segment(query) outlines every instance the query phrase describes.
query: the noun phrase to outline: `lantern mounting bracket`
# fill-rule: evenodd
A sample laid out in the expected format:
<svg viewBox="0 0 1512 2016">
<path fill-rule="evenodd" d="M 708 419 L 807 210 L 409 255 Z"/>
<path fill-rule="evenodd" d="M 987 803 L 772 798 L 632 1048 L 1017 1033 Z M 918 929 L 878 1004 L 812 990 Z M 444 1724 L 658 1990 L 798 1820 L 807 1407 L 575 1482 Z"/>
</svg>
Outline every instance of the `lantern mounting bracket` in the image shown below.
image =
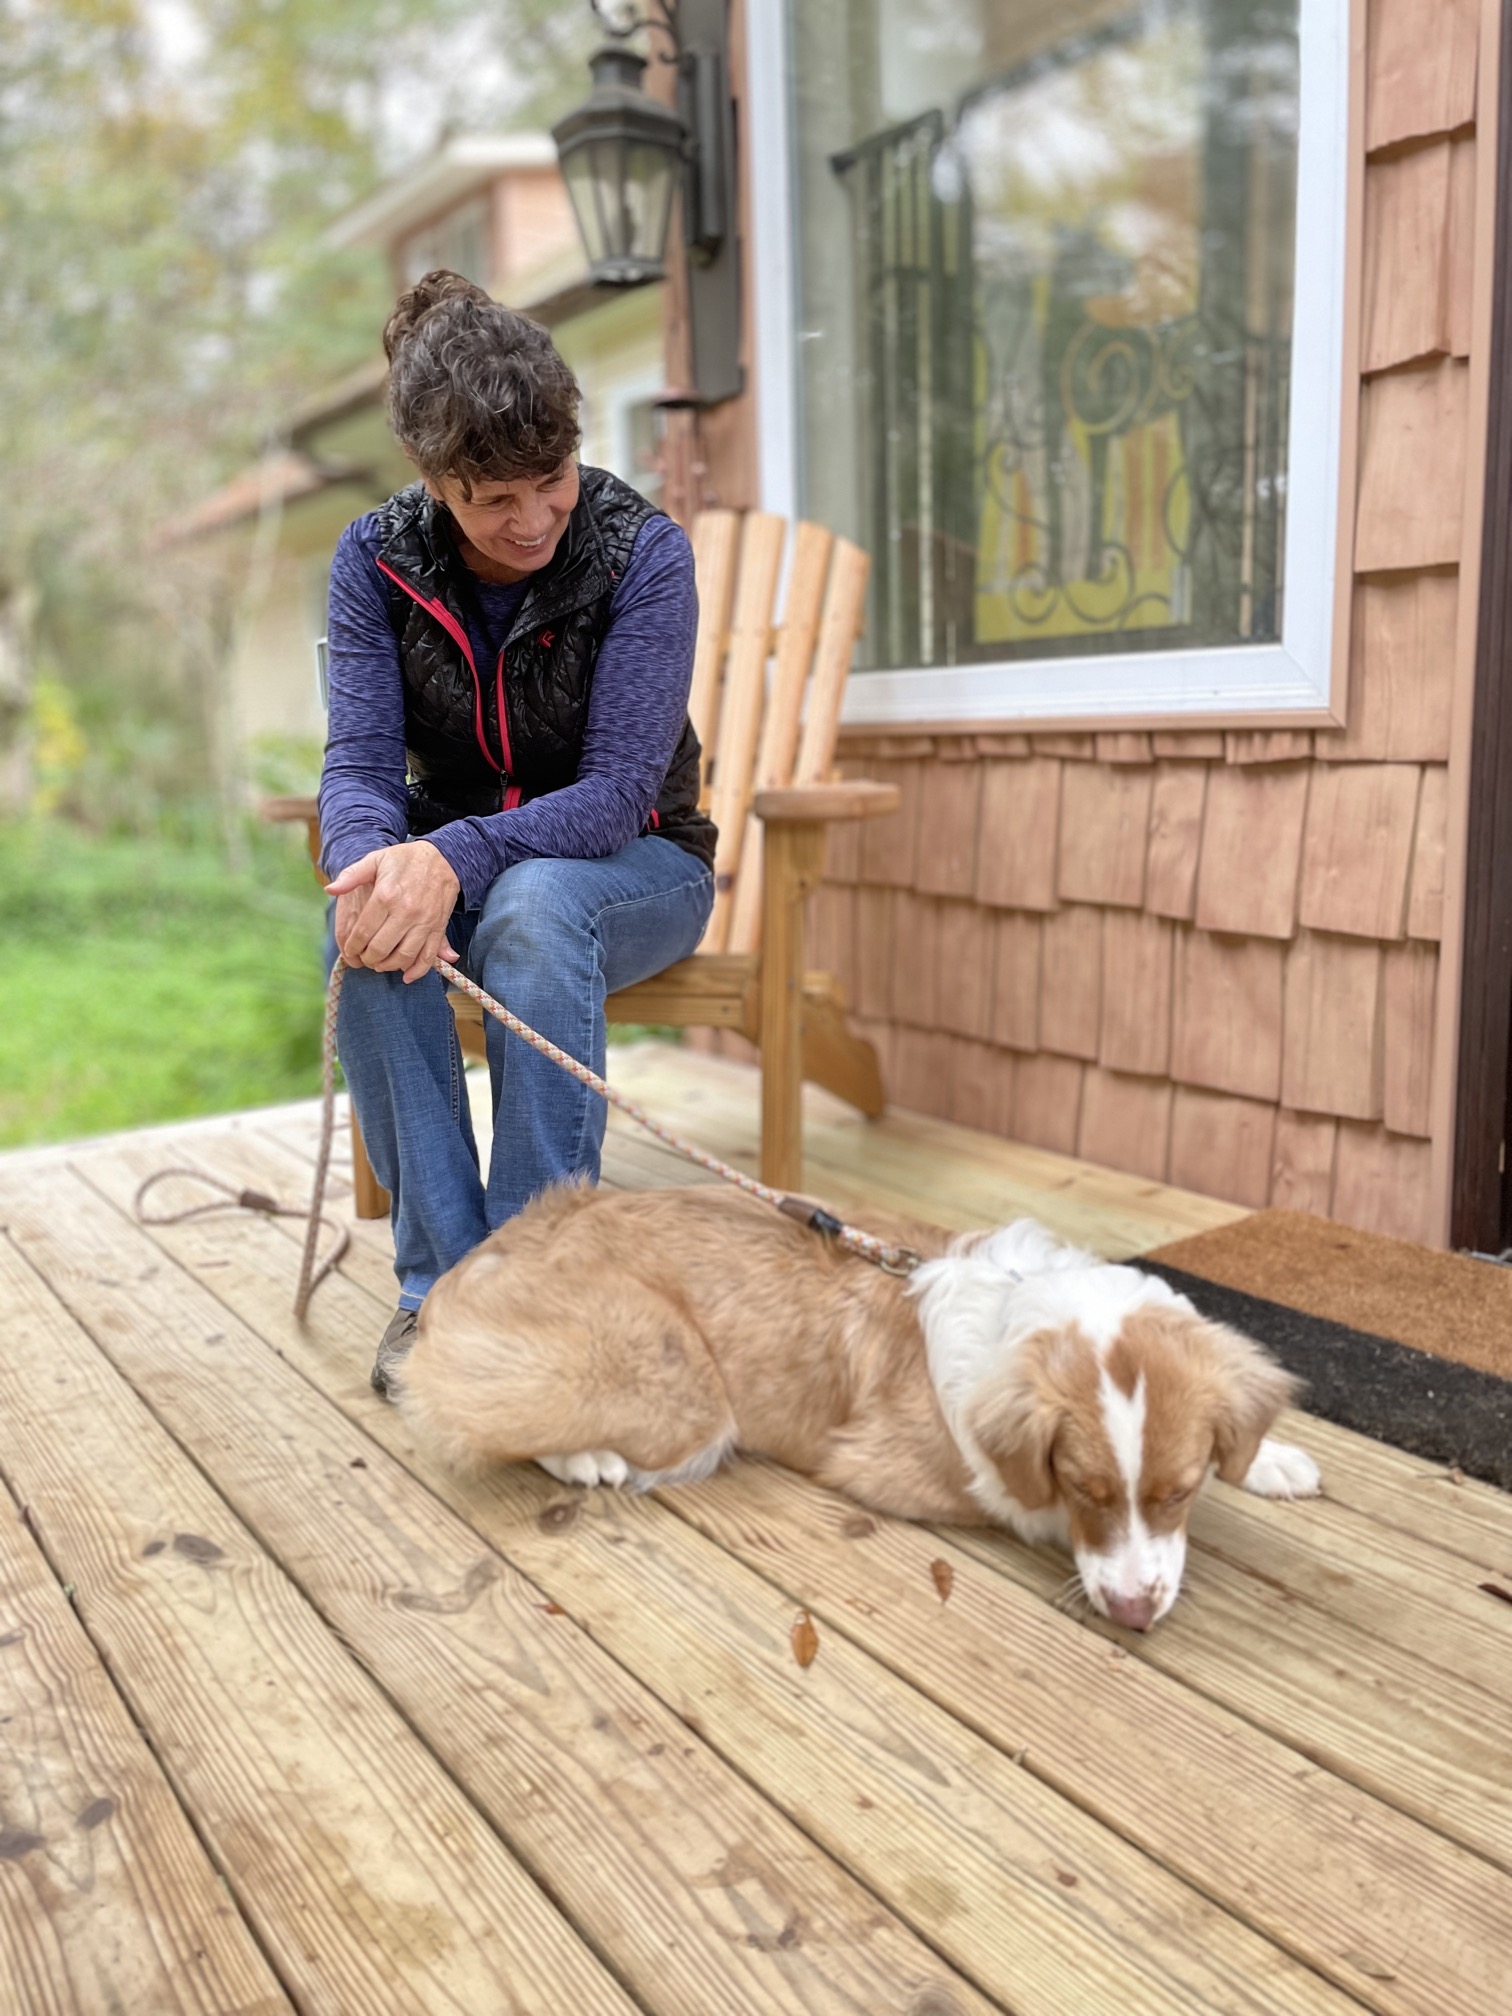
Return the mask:
<svg viewBox="0 0 1512 2016">
<path fill-rule="evenodd" d="M 667 65 L 677 65 L 681 63 L 682 47 L 678 24 L 677 0 L 657 0 L 660 15 L 641 11 L 632 6 L 613 4 L 613 0 L 590 0 L 591 9 L 607 35 L 616 40 L 624 40 L 642 31 L 662 34 L 670 45 L 671 54 L 658 50 L 656 60 Z"/>
</svg>

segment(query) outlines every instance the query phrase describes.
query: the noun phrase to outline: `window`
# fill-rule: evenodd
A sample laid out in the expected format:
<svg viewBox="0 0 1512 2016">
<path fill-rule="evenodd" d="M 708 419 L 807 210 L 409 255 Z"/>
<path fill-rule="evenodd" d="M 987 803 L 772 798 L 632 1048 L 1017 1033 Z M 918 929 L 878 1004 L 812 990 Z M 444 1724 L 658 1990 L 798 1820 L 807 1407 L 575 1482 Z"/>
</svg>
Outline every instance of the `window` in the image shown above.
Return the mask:
<svg viewBox="0 0 1512 2016">
<path fill-rule="evenodd" d="M 489 241 L 490 206 L 487 198 L 477 198 L 450 212 L 411 235 L 403 244 L 400 259 L 405 285 L 412 285 L 427 272 L 444 267 L 487 288 L 493 275 Z"/>
<path fill-rule="evenodd" d="M 847 717 L 869 721 L 1326 709 L 1329 691 L 1341 368 L 1347 0 L 968 0 L 788 0 L 786 48 L 752 43 L 759 270 L 789 273 L 785 364 L 762 375 L 762 428 L 791 428 L 791 450 L 767 458 L 788 480 L 788 504 L 859 539 L 874 558 L 869 621 Z M 764 256 L 780 230 L 790 232 L 784 260 Z"/>
</svg>

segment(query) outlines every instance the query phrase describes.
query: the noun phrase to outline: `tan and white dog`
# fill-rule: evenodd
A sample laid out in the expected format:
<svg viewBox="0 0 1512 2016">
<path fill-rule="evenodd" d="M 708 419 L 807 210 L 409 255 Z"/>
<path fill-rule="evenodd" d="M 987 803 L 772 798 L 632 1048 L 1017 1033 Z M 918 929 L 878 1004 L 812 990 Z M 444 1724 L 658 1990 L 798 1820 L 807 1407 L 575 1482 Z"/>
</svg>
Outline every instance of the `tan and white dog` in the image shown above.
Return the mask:
<svg viewBox="0 0 1512 2016">
<path fill-rule="evenodd" d="M 1001 1523 L 1027 1539 L 1068 1545 L 1092 1606 L 1114 1621 L 1143 1631 L 1171 1608 L 1181 1584 L 1189 1509 L 1211 1473 L 1269 1498 L 1314 1495 L 1321 1487 L 1311 1457 L 1266 1435 L 1295 1383 L 1248 1339 L 1203 1318 L 1162 1280 L 1066 1246 L 1033 1220 L 959 1237 L 869 1215 L 868 1228 L 911 1245 L 926 1258 L 906 1284 L 734 1191 L 696 1187 L 634 1194 L 566 1188 L 540 1198 L 443 1277 L 423 1303 L 416 1342 L 398 1377 L 400 1404 L 422 1439 L 457 1467 L 533 1459 L 562 1482 L 648 1487 L 701 1480 L 737 1449 L 768 1457 L 885 1514 L 962 1524 Z"/>
</svg>

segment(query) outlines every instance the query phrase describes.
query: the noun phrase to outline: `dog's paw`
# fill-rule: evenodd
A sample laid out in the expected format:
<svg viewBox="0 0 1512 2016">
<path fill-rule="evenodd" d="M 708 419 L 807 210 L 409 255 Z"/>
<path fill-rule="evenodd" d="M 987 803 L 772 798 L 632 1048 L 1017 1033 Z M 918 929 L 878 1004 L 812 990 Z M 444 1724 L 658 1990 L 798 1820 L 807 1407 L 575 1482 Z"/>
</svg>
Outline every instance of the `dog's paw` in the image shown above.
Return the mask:
<svg viewBox="0 0 1512 2016">
<path fill-rule="evenodd" d="M 1322 1488 L 1321 1473 L 1315 1461 L 1301 1448 L 1267 1437 L 1262 1441 L 1256 1457 L 1242 1481 L 1242 1488 L 1256 1495 L 1276 1499 L 1291 1499 L 1320 1496 Z"/>
<path fill-rule="evenodd" d="M 612 1451 L 586 1451 L 567 1455 L 543 1456 L 536 1459 L 539 1466 L 555 1479 L 564 1484 L 591 1487 L 602 1485 L 617 1488 L 624 1486 L 630 1475 L 630 1467 L 623 1457 Z"/>
</svg>

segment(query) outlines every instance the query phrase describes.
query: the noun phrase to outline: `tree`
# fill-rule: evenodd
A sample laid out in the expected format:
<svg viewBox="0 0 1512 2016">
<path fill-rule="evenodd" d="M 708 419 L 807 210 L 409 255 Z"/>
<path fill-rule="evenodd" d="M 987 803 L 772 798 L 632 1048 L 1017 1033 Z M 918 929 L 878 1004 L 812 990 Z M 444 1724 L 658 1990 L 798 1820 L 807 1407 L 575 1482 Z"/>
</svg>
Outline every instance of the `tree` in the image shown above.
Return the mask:
<svg viewBox="0 0 1512 2016">
<path fill-rule="evenodd" d="M 141 767 L 143 732 L 174 721 L 173 749 L 159 748 L 164 787 L 204 785 L 210 756 L 204 720 L 190 697 L 217 635 L 212 586 L 164 560 L 159 529 L 256 452 L 289 406 L 371 352 L 386 303 L 386 275 L 370 253 L 333 253 L 322 241 L 327 224 L 382 179 L 457 127 L 492 129 L 549 118 L 583 88 L 582 54 L 596 32 L 586 1 L 504 0 L 484 8 L 472 0 L 0 0 L 0 539 L 12 580 L 31 594 L 36 657 L 91 715 L 118 723 L 123 761 Z"/>
</svg>

